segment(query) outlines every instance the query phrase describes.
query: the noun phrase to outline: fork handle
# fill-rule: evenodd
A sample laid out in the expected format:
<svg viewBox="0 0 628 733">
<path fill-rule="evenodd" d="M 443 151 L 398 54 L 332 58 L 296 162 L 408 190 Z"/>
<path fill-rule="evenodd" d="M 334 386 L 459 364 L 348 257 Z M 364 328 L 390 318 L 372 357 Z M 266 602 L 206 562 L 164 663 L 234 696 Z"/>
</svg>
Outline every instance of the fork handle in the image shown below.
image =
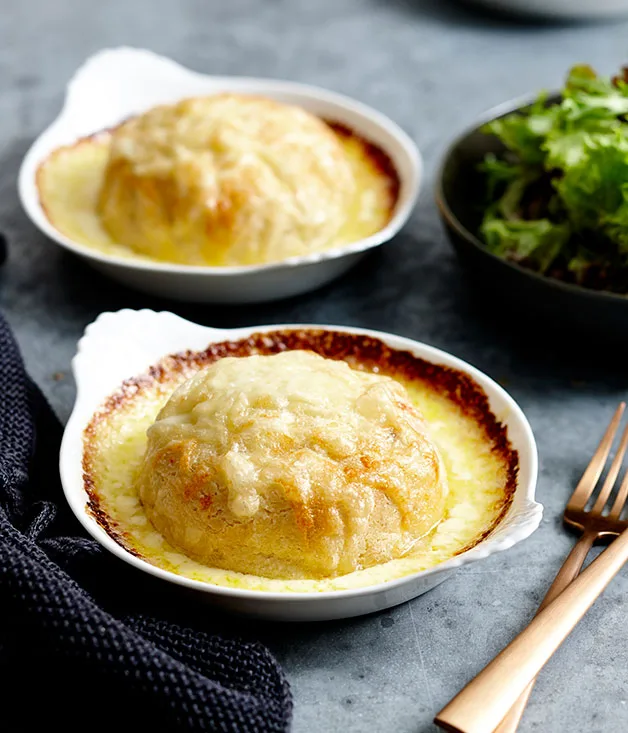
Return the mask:
<svg viewBox="0 0 628 733">
<path fill-rule="evenodd" d="M 437 715 L 435 722 L 444 729 L 456 733 L 492 733 L 521 694 L 526 688 L 628 559 L 628 530 L 626 530 L 604 551 L 553 601 L 536 616 L 526 629 L 522 632 Z"/>
<path fill-rule="evenodd" d="M 562 593 L 567 587 L 579 574 L 583 564 L 597 537 L 595 532 L 585 532 L 574 546 L 560 569 L 539 607 L 537 614 Z M 535 677 L 515 703 L 499 726 L 495 729 L 495 733 L 516 733 L 522 716 L 535 683 Z"/>
</svg>

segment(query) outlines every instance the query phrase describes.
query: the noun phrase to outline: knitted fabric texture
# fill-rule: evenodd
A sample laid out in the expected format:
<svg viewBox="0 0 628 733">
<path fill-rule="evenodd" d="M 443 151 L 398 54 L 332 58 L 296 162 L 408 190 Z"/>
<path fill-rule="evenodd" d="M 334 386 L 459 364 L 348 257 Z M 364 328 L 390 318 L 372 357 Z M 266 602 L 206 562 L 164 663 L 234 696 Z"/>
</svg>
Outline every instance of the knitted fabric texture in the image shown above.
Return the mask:
<svg viewBox="0 0 628 733">
<path fill-rule="evenodd" d="M 8 733 L 35 730 L 124 730 L 254 732 L 277 732 L 289 730 L 292 705 L 288 685 L 277 663 L 265 647 L 254 641 L 233 641 L 215 635 L 218 626 L 208 605 L 181 590 L 169 598 L 170 591 L 110 556 L 83 533 L 63 499 L 58 478 L 58 453 L 62 428 L 41 393 L 26 374 L 19 351 L 4 318 L 0 315 L 0 695 L 0 728 Z M 175 610 L 190 606 L 197 607 L 195 623 L 182 623 Z"/>
</svg>

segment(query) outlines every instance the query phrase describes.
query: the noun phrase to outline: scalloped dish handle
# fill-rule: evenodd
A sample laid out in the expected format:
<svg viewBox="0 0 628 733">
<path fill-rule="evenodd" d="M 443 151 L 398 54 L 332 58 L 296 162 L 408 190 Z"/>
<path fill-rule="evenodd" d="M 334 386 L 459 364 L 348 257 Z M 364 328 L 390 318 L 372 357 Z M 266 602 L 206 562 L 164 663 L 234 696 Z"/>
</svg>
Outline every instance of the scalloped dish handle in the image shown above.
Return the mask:
<svg viewBox="0 0 628 733">
<path fill-rule="evenodd" d="M 125 309 L 115 312 L 105 312 L 89 325 L 78 344 L 77 354 L 71 362 L 77 389 L 77 402 L 87 400 L 90 409 L 94 409 L 103 399 L 117 389 L 124 380 L 142 373 L 166 355 L 191 349 L 202 350 L 211 342 L 224 339 L 227 332 L 217 329 L 194 324 L 171 313 L 146 310 L 137 311 Z"/>
<path fill-rule="evenodd" d="M 209 91 L 208 77 L 188 69 L 171 60 L 144 49 L 122 47 L 102 50 L 89 58 L 76 72 L 68 84 L 64 106 L 60 117 L 72 118 L 73 131 L 76 136 L 82 136 L 118 123 L 132 113 L 138 113 L 152 106 L 185 96 Z"/>
</svg>

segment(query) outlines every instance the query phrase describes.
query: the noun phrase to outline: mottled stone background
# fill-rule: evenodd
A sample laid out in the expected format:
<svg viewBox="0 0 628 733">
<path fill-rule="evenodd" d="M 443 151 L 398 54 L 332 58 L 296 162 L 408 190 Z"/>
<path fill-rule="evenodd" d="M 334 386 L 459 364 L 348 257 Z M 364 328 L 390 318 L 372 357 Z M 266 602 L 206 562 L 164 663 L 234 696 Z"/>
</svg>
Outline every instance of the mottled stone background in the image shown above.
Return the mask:
<svg viewBox="0 0 628 733">
<path fill-rule="evenodd" d="M 547 508 L 541 528 L 532 538 L 507 553 L 471 567 L 428 594 L 389 612 L 350 621 L 314 625 L 259 628 L 287 670 L 296 697 L 294 731 L 429 731 L 433 714 L 527 622 L 573 541 L 559 522 L 564 502 L 618 399 L 626 396 L 627 379 L 621 351 L 576 349 L 570 351 L 495 325 L 489 315 L 475 310 L 471 294 L 441 230 L 432 197 L 434 173 L 448 139 L 488 107 L 534 89 L 558 86 L 568 65 L 586 60 L 608 74 L 627 59 L 628 24 L 620 21 L 586 25 L 521 24 L 478 14 L 450 2 L 412 0 L 108 0 L 102 3 L 79 0 L 0 0 L 0 228 L 9 240 L 10 256 L 0 275 L 0 304 L 15 329 L 29 367 L 63 420 L 68 417 L 75 391 L 68 367 L 82 329 L 101 311 L 130 307 L 166 308 L 203 323 L 220 326 L 293 321 L 359 325 L 392 331 L 450 350 L 502 382 L 525 409 L 539 442 L 542 465 L 537 495 Z M 425 158 L 426 172 L 421 200 L 405 232 L 343 279 L 311 295 L 256 308 L 183 306 L 146 297 L 111 283 L 53 245 L 33 228 L 19 207 L 15 187 L 19 163 L 29 144 L 60 110 L 65 82 L 86 56 L 103 47 L 123 44 L 147 47 L 204 72 L 282 77 L 322 85 L 358 98 L 391 116 L 416 140 Z M 597 732 L 628 729 L 628 632 L 626 625 L 628 578 L 619 576 L 543 673 L 521 730 Z"/>
</svg>

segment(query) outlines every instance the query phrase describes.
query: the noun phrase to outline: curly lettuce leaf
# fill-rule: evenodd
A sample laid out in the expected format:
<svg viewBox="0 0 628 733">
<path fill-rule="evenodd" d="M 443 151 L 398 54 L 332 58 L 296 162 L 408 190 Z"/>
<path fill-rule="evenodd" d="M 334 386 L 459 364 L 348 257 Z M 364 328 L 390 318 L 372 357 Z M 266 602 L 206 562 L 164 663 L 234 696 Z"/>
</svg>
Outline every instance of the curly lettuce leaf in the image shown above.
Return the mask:
<svg viewBox="0 0 628 733">
<path fill-rule="evenodd" d="M 571 229 L 567 223 L 557 224 L 547 219 L 534 220 L 530 221 L 518 220 L 506 221 L 493 211 L 488 211 L 481 226 L 481 233 L 489 250 L 500 257 L 530 265 L 542 273 L 546 273 L 571 236 Z"/>
<path fill-rule="evenodd" d="M 547 97 L 543 92 L 532 106 L 525 110 L 514 112 L 485 125 L 482 129 L 485 133 L 497 136 L 509 151 L 524 165 L 543 165 L 547 170 L 573 164 L 582 159 L 582 151 L 591 135 L 606 134 L 627 127 L 624 118 L 628 113 L 628 84 L 620 80 L 615 82 L 598 76 L 587 66 L 574 66 L 570 72 L 559 104 L 547 106 Z"/>
<path fill-rule="evenodd" d="M 604 217 L 603 224 L 604 231 L 610 239 L 618 245 L 619 254 L 626 256 L 626 263 L 628 266 L 628 182 L 624 182 L 621 186 L 622 201 L 612 214 L 608 214 Z"/>
<path fill-rule="evenodd" d="M 615 118 L 628 113 L 628 86 L 623 80 L 616 78 L 612 80 L 598 75 L 588 66 L 581 65 L 571 68 L 563 92 L 563 102 L 561 106 L 566 113 L 565 118 L 573 122 L 580 119 Z"/>
<path fill-rule="evenodd" d="M 543 94 L 528 108 L 505 116 L 484 126 L 483 131 L 497 136 L 508 151 L 505 156 L 487 156 L 482 166 L 486 176 L 490 205 L 481 228 L 487 247 L 496 254 L 545 272 L 556 262 L 558 271 L 570 272 L 578 281 L 593 273 L 628 273 L 628 68 L 612 79 L 600 77 L 587 65 L 572 67 L 559 103 L 548 106 Z"/>
<path fill-rule="evenodd" d="M 519 164 L 513 163 L 498 157 L 492 153 L 488 153 L 482 162 L 479 166 L 479 170 L 485 175 L 488 195 L 491 198 L 506 185 L 521 177 L 524 172 L 524 167 Z"/>
<path fill-rule="evenodd" d="M 519 164 L 514 164 L 489 153 L 480 166 L 480 170 L 485 173 L 489 196 L 494 197 L 499 190 L 500 196 L 497 202 L 497 207 L 504 219 L 518 218 L 522 200 L 529 185 L 540 177 L 543 172 L 541 168 L 527 168 Z"/>
<path fill-rule="evenodd" d="M 582 156 L 575 165 L 565 165 L 561 179 L 556 181 L 555 187 L 565 206 L 568 218 L 576 230 L 588 229 L 601 231 L 628 252 L 628 229 L 621 231 L 628 222 L 626 218 L 626 192 L 628 185 L 628 136 L 618 133 L 590 137 L 585 143 Z"/>
<path fill-rule="evenodd" d="M 512 113 L 492 121 L 482 127 L 483 132 L 494 135 L 500 139 L 507 149 L 517 156 L 520 163 L 530 165 L 541 165 L 545 158 L 545 153 L 541 147 L 544 140 L 555 124 L 555 119 L 559 111 L 557 106 L 546 106 L 546 99 L 542 94 L 533 105 L 526 110 Z"/>
<path fill-rule="evenodd" d="M 587 148 L 591 143 L 591 133 L 586 130 L 578 130 L 562 134 L 558 133 L 554 133 L 545 140 L 542 146 L 546 153 L 545 166 L 547 170 L 560 170 L 577 165 L 585 160 L 587 156 Z"/>
</svg>

